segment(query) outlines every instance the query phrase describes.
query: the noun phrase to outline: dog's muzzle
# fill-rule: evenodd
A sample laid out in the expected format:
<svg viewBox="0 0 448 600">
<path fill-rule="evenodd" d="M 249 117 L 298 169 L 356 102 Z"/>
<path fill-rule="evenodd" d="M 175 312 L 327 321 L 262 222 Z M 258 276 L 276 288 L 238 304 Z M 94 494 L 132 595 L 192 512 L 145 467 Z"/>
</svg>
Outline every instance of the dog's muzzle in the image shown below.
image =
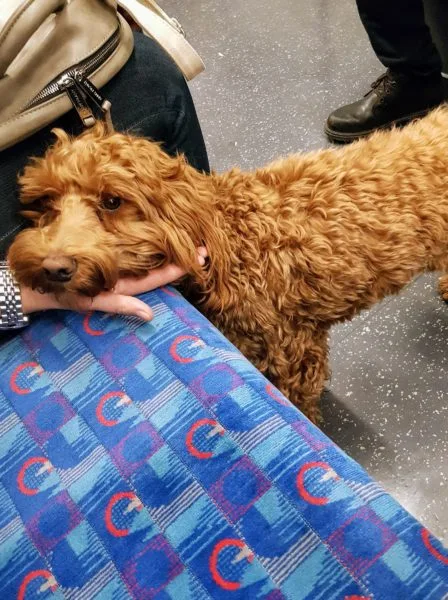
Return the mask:
<svg viewBox="0 0 448 600">
<path fill-rule="evenodd" d="M 43 273 L 47 281 L 54 283 L 66 283 L 70 281 L 75 273 L 77 265 L 75 260 L 71 258 L 63 256 L 48 256 L 43 260 L 42 265 Z"/>
</svg>

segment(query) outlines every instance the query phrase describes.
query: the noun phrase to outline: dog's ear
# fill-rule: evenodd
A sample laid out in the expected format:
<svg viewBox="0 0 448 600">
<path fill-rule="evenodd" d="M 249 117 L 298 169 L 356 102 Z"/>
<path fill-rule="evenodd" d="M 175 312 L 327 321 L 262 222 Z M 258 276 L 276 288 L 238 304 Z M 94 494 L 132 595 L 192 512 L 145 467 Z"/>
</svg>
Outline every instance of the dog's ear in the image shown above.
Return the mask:
<svg viewBox="0 0 448 600">
<path fill-rule="evenodd" d="M 134 138 L 132 162 L 130 166 L 134 175 L 132 185 L 137 187 L 143 198 L 141 209 L 154 230 L 148 236 L 152 243 L 157 239 L 159 252 L 191 274 L 195 274 L 198 279 L 204 277 L 204 271 L 197 261 L 197 247 L 209 243 L 213 248 L 218 246 L 217 238 L 223 234 L 215 228 L 213 211 L 211 209 L 214 189 L 208 176 L 189 165 L 183 155 L 169 156 L 158 144 L 142 139 Z M 156 215 L 154 219 L 154 208 Z"/>
</svg>

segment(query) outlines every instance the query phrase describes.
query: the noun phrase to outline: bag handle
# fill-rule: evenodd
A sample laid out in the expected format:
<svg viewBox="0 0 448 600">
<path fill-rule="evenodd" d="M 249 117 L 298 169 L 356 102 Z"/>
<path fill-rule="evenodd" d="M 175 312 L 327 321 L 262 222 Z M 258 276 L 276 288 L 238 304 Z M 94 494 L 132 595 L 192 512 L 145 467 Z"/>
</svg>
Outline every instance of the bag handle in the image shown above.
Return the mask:
<svg viewBox="0 0 448 600">
<path fill-rule="evenodd" d="M 50 15 L 62 9 L 66 4 L 67 0 L 27 0 L 20 4 L 7 21 L 0 32 L 0 79 L 4 76 L 8 67 L 23 48 L 30 38 Z"/>
<path fill-rule="evenodd" d="M 158 4 L 155 0 L 143 0 L 144 4 L 157 15 L 174 27 L 183 37 L 186 37 L 182 27 L 177 19 L 173 17 L 168 16 Z"/>
<path fill-rule="evenodd" d="M 185 38 L 181 28 L 176 19 L 167 16 L 154 0 L 118 0 L 118 5 L 129 14 L 132 19 L 139 25 L 143 33 L 157 41 L 172 58 L 180 69 L 187 80 L 191 80 L 197 75 L 204 70 L 204 65 L 199 55 Z"/>
</svg>

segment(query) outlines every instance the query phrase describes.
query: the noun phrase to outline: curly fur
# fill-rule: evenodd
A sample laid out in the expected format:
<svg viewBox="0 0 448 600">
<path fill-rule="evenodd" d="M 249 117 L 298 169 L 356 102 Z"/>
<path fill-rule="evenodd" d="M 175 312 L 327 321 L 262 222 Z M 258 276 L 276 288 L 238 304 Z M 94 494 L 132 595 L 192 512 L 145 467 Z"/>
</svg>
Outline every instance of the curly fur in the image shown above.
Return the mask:
<svg viewBox="0 0 448 600">
<path fill-rule="evenodd" d="M 73 140 L 59 129 L 56 142 L 43 158 L 33 160 L 20 179 L 22 199 L 35 226 L 16 236 L 8 257 L 19 281 L 49 291 L 79 291 L 91 295 L 113 286 L 119 275 L 141 275 L 149 268 L 169 262 L 180 264 L 190 274 L 186 286 L 200 299 L 203 311 L 260 370 L 315 422 L 319 416 L 319 399 L 328 371 L 328 329 L 335 323 L 345 320 L 406 285 L 415 275 L 427 269 L 448 272 L 448 108 L 442 108 L 401 130 L 383 131 L 347 147 L 291 156 L 249 173 L 234 169 L 223 174 L 201 174 L 189 166 L 182 156 L 170 157 L 156 143 L 121 133 L 107 134 L 100 126 Z M 49 285 L 42 276 L 41 262 L 44 256 L 61 254 L 76 259 L 79 266 L 73 279 L 63 286 Z M 100 200 L 108 195 L 123 198 L 122 206 L 114 213 L 102 209 Z M 206 244 L 210 257 L 206 270 L 196 265 L 196 246 Z M 448 301 L 448 275 L 443 276 L 439 287 Z"/>
</svg>

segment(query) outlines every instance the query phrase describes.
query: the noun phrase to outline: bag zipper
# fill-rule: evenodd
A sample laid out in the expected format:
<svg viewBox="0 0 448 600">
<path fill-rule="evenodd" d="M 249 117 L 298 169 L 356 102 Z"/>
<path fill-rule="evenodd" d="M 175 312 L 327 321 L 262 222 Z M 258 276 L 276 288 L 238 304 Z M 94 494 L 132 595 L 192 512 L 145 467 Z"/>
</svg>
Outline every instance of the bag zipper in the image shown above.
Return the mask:
<svg viewBox="0 0 448 600">
<path fill-rule="evenodd" d="M 85 127 L 92 127 L 96 121 L 95 116 L 89 104 L 93 104 L 100 109 L 107 124 L 109 129 L 113 129 L 110 116 L 111 102 L 107 100 L 90 80 L 86 77 L 82 71 L 76 70 L 71 75 L 65 74 L 58 82 L 59 89 L 66 92 Z"/>
<path fill-rule="evenodd" d="M 96 104 L 102 111 L 107 121 L 110 114 L 111 103 L 104 98 L 88 77 L 92 73 L 109 58 L 119 45 L 120 37 L 120 27 L 118 27 L 109 39 L 92 55 L 58 75 L 27 104 L 21 112 L 33 108 L 63 93 L 67 94 L 85 126 L 90 127 L 95 123 L 95 117 L 87 102 L 86 96 Z"/>
</svg>

